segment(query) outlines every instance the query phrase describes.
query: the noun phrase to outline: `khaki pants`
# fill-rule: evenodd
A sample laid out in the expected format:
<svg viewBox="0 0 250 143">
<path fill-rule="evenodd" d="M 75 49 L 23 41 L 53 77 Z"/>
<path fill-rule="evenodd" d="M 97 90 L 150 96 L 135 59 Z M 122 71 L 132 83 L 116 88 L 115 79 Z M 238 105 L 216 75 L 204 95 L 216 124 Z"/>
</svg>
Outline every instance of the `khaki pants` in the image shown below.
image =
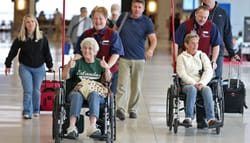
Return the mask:
<svg viewBox="0 0 250 143">
<path fill-rule="evenodd" d="M 141 90 L 144 72 L 144 70 L 145 60 L 130 60 L 122 58 L 120 58 L 119 63 L 118 86 L 117 84 L 117 109 L 120 109 L 124 111 L 124 113 L 128 110 L 128 112 L 135 111 L 133 112 L 137 112 L 137 104 L 141 95 Z M 128 101 L 129 99 L 129 103 Z"/>
</svg>

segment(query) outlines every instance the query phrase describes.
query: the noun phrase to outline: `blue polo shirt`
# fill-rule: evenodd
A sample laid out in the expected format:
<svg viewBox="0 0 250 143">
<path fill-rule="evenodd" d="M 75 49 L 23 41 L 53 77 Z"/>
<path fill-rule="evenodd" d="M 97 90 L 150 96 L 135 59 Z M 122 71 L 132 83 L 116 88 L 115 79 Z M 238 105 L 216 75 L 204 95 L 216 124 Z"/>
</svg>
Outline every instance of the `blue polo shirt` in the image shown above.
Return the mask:
<svg viewBox="0 0 250 143">
<path fill-rule="evenodd" d="M 124 56 L 120 56 L 127 59 L 133 59 L 138 60 L 145 59 L 145 43 L 146 39 L 149 34 L 155 33 L 154 28 L 154 26 L 151 19 L 148 17 L 144 15 L 143 15 L 136 19 L 130 17 L 131 13 L 128 13 L 128 16 L 120 32 L 120 36 L 123 44 L 124 50 Z M 116 24 L 117 26 L 118 27 L 119 27 L 123 18 L 125 14 L 124 12 L 119 18 Z"/>
<path fill-rule="evenodd" d="M 187 33 L 187 22 L 185 22 L 181 24 L 176 31 L 175 36 L 175 43 L 177 43 L 179 47 L 184 47 L 184 40 L 185 36 Z M 219 45 L 221 45 L 223 42 L 220 36 L 219 30 L 218 29 L 214 23 L 212 23 L 210 35 L 210 45 L 213 47 Z M 199 27 L 199 26 L 195 21 L 195 23 L 194 27 Z"/>
</svg>

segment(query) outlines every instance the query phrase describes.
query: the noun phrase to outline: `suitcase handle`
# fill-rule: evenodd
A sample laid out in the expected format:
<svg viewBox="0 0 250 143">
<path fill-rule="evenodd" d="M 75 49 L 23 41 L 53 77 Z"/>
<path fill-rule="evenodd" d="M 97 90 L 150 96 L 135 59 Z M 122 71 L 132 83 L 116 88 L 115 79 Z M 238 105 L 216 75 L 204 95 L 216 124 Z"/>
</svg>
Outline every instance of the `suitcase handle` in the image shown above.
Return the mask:
<svg viewBox="0 0 250 143">
<path fill-rule="evenodd" d="M 240 78 L 240 60 L 236 60 L 237 64 L 237 86 L 235 87 L 239 88 Z M 228 79 L 228 88 L 230 88 L 230 87 L 231 83 L 230 85 L 231 77 L 231 69 L 232 71 L 231 65 L 231 61 L 229 61 L 229 66 Z"/>
<path fill-rule="evenodd" d="M 55 83 L 56 85 L 55 75 L 55 71 L 53 70 L 46 70 L 45 77 L 45 81 L 47 80 L 46 77 L 47 77 L 47 73 L 53 73 L 53 81 L 52 82 L 54 83 L 54 87 L 56 87 Z M 47 89 L 46 83 L 48 82 L 45 82 L 45 89 L 46 87 Z"/>
</svg>

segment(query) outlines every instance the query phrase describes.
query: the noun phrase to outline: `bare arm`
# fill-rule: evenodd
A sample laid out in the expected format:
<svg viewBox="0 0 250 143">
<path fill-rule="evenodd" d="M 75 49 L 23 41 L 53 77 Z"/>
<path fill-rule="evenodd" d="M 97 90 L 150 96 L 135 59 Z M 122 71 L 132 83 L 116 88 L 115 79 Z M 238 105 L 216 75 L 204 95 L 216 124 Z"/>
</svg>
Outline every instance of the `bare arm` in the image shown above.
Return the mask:
<svg viewBox="0 0 250 143">
<path fill-rule="evenodd" d="M 216 46 L 213 47 L 213 48 L 211 62 L 217 63 L 216 62 L 219 54 L 219 50 L 220 46 L 218 45 Z"/>
<path fill-rule="evenodd" d="M 175 60 L 177 59 L 177 56 L 178 56 L 178 44 L 175 43 L 174 45 L 173 44 L 171 45 L 171 55 L 174 56 Z M 175 64 L 174 61 L 172 61 L 172 64 Z M 173 47 L 173 46 L 175 46 Z M 175 50 L 175 51 L 174 50 Z M 175 62 L 176 62 L 176 61 Z"/>
<path fill-rule="evenodd" d="M 109 69 L 116 63 L 119 58 L 119 54 L 112 54 L 108 62 L 108 67 Z"/>
<path fill-rule="evenodd" d="M 156 34 L 155 33 L 149 34 L 148 39 L 149 37 L 150 45 L 145 54 L 146 60 L 150 60 L 152 57 L 157 44 L 157 41 Z"/>
</svg>

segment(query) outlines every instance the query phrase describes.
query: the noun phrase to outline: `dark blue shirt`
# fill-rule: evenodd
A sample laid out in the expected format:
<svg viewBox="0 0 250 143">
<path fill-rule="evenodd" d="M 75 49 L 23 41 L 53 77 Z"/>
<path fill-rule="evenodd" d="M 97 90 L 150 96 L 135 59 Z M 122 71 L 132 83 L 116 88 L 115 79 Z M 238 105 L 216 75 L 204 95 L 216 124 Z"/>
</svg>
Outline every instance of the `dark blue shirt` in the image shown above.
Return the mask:
<svg viewBox="0 0 250 143">
<path fill-rule="evenodd" d="M 154 33 L 154 26 L 151 19 L 148 17 L 144 15 L 143 15 L 136 19 L 130 17 L 131 13 L 129 13 L 127 18 L 120 32 L 120 36 L 123 44 L 125 55 L 121 57 L 128 59 L 137 59 L 135 60 L 145 59 L 145 42 L 148 35 Z M 124 12 L 119 18 L 116 24 L 117 24 L 117 27 L 119 27 L 125 14 Z"/>
</svg>

